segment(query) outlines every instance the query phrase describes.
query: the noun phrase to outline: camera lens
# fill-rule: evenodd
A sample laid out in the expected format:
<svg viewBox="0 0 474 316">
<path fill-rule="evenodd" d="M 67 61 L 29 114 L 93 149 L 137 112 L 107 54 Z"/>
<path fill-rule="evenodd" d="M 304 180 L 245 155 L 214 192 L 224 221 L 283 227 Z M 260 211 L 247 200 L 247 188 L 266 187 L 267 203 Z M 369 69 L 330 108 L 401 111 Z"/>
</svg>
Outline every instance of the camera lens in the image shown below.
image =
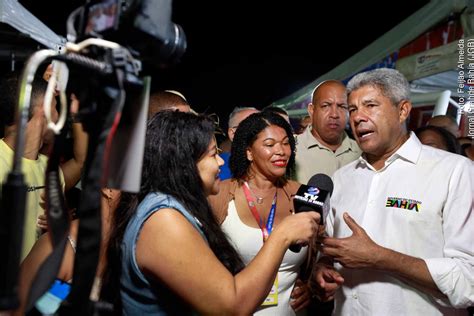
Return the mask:
<svg viewBox="0 0 474 316">
<path fill-rule="evenodd" d="M 177 24 L 172 23 L 172 28 L 173 30 L 171 35 L 167 41 L 163 44 L 160 50 L 160 57 L 170 63 L 177 63 L 185 52 L 187 47 L 187 43 L 185 34 L 181 26 Z"/>
</svg>

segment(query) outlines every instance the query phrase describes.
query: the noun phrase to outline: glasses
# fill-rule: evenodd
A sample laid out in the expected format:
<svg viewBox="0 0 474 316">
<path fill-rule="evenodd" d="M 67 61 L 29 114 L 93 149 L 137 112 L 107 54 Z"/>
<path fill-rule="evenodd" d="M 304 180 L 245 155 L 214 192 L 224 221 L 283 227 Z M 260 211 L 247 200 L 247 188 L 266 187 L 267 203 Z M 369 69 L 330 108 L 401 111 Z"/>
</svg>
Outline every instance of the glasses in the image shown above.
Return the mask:
<svg viewBox="0 0 474 316">
<path fill-rule="evenodd" d="M 215 113 L 212 113 L 207 115 L 214 123 L 215 130 L 215 134 L 226 136 L 226 134 L 222 128 L 220 126 L 220 121 L 219 116 Z"/>
</svg>

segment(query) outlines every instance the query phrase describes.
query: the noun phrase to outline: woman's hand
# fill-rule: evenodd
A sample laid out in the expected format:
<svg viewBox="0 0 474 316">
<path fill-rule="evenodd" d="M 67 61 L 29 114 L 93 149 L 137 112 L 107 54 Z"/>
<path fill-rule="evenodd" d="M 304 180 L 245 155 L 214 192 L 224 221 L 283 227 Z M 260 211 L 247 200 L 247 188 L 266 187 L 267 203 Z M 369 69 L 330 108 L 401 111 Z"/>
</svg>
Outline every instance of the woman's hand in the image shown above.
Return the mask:
<svg viewBox="0 0 474 316">
<path fill-rule="evenodd" d="M 316 212 L 312 211 L 310 212 L 303 212 L 299 213 L 289 216 L 285 217 L 283 221 L 276 227 L 272 234 L 282 234 L 285 238 L 289 246 L 293 244 L 296 244 L 304 246 L 308 244 L 311 240 L 313 236 L 317 233 L 319 227 L 320 215 Z"/>
<path fill-rule="evenodd" d="M 37 227 L 43 230 L 43 231 L 47 231 L 48 229 L 47 217 L 46 214 L 39 214 L 37 220 Z"/>
</svg>

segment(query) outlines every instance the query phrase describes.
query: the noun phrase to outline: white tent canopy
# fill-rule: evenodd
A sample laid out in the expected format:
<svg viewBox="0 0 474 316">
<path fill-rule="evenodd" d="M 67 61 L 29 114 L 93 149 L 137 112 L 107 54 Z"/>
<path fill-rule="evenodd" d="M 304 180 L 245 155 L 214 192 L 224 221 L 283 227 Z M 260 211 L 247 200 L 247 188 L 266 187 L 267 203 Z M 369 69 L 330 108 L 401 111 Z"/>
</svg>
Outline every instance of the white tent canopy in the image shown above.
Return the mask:
<svg viewBox="0 0 474 316">
<path fill-rule="evenodd" d="M 0 0 L 0 22 L 5 23 L 11 26 L 15 29 L 24 34 L 48 48 L 58 51 L 60 51 L 66 42 L 65 38 L 60 36 L 55 33 L 26 9 L 16 0 Z"/>
<path fill-rule="evenodd" d="M 465 36 L 474 35 L 473 24 L 474 0 L 433 0 L 410 16 L 388 32 L 354 55 L 336 67 L 294 93 L 271 104 L 286 109 L 292 117 L 307 115 L 306 109 L 294 109 L 295 105 L 310 101 L 311 95 L 315 86 L 324 80 L 333 79 L 343 80 L 382 60 L 406 45 L 453 13 L 459 13 L 463 11 L 462 23 Z M 457 55 L 455 57 L 456 43 L 451 43 L 449 47 L 437 48 L 450 51 L 451 59 L 438 63 L 444 69 L 437 69 L 438 73 L 452 70 L 451 73 L 443 74 L 443 76 L 451 76 L 447 81 L 445 77 L 436 77 L 434 73 L 423 74 L 423 76 L 431 75 L 431 77 L 416 77 L 409 78 L 412 82 L 414 102 L 416 98 L 416 93 L 435 92 L 430 94 L 433 98 L 446 90 L 452 91 L 453 95 L 456 91 L 456 79 L 452 79 L 453 75 L 457 76 L 457 72 L 453 71 L 456 67 Z M 405 63 L 410 68 L 410 60 L 405 59 L 417 57 L 409 56 L 397 61 L 397 69 Z M 399 70 L 405 74 L 404 69 Z M 446 86 L 447 82 L 452 86 Z M 423 100 L 427 101 L 425 96 Z M 437 54 L 443 56 L 445 54 Z"/>
</svg>

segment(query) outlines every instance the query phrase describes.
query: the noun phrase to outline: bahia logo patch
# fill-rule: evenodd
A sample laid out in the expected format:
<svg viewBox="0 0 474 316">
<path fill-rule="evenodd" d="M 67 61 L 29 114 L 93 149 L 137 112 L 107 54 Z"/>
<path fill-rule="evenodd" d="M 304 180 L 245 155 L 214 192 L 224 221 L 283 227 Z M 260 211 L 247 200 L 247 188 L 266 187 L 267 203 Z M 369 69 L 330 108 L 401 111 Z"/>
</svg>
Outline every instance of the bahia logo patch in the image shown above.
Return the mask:
<svg viewBox="0 0 474 316">
<path fill-rule="evenodd" d="M 421 210 L 421 206 L 422 202 L 415 200 L 403 198 L 393 197 L 388 197 L 386 203 L 386 207 L 393 207 L 398 208 L 415 211 L 418 212 Z"/>
</svg>

